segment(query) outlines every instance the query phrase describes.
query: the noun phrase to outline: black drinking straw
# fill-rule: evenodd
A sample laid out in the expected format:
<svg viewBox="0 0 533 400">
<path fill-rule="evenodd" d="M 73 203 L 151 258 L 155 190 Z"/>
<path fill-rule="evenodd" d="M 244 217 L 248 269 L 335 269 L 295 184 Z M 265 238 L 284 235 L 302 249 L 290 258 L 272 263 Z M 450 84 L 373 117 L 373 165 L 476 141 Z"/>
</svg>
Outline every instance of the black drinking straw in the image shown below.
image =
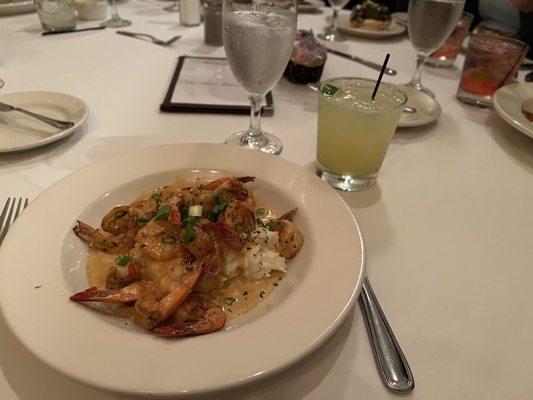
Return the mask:
<svg viewBox="0 0 533 400">
<path fill-rule="evenodd" d="M 371 97 L 371 98 L 373 102 L 376 95 L 383 76 L 385 70 L 389 59 L 391 54 L 387 53 L 383 64 L 377 81 L 375 86 Z"/>
</svg>

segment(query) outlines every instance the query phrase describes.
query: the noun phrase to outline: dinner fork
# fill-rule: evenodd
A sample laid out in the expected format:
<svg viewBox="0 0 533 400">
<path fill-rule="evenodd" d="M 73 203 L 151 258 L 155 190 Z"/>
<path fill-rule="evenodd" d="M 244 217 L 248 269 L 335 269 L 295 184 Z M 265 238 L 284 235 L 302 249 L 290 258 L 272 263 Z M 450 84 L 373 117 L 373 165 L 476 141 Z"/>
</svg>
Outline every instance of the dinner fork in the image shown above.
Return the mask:
<svg viewBox="0 0 533 400">
<path fill-rule="evenodd" d="M 138 33 L 126 31 L 122 31 L 120 30 L 115 33 L 120 34 L 126 36 L 139 38 L 140 37 L 145 37 L 151 40 L 154 44 L 163 46 L 167 46 L 173 43 L 181 38 L 183 36 L 179 35 L 175 36 L 170 39 L 166 41 L 156 38 L 153 36 L 148 34 L 142 33 Z"/>
<path fill-rule="evenodd" d="M 16 198 L 15 197 L 11 198 L 8 198 L 2 211 L 0 215 L 0 246 L 3 241 L 5 236 L 11 225 L 18 217 L 22 211 L 24 209 L 28 206 L 29 200 L 26 198 L 18 198 L 18 203 Z"/>
</svg>

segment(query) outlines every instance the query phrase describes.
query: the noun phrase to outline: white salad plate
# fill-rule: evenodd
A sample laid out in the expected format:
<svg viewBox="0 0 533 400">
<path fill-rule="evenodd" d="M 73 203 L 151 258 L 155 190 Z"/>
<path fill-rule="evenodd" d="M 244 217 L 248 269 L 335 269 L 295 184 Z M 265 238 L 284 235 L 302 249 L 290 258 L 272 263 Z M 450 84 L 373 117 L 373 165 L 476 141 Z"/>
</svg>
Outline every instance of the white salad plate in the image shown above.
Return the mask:
<svg viewBox="0 0 533 400">
<path fill-rule="evenodd" d="M 502 119 L 521 132 L 529 137 L 533 138 L 533 122 L 529 121 L 522 112 L 523 107 L 533 114 L 533 83 L 514 83 L 500 88 L 495 93 L 493 99 L 493 104 L 495 109 Z"/>
<path fill-rule="evenodd" d="M 4 16 L 22 14 L 34 12 L 36 8 L 33 0 L 11 1 L 0 1 L 0 16 Z"/>
<path fill-rule="evenodd" d="M 378 39 L 386 38 L 403 34 L 406 30 L 406 27 L 400 25 L 393 19 L 387 30 L 375 30 L 359 28 L 352 27 L 350 23 L 350 15 L 339 15 L 338 20 L 337 27 L 340 32 L 348 35 L 362 37 Z"/>
<path fill-rule="evenodd" d="M 35 356 L 54 369 L 83 383 L 108 391 L 145 397 L 190 395 L 222 390 L 269 376 L 308 355 L 332 335 L 349 313 L 360 292 L 365 268 L 365 254 L 362 236 L 354 216 L 339 194 L 312 173 L 279 157 L 237 147 L 212 144 L 176 144 L 144 149 L 106 159 L 79 170 L 52 186 L 31 203 L 12 226 L 0 249 L 0 309 L 13 333 Z M 160 186 L 171 183 L 178 177 L 185 178 L 198 176 L 210 179 L 225 175 L 252 175 L 256 182 L 247 184 L 254 194 L 279 212 L 298 207 L 295 222 L 304 235 L 304 244 L 300 252 L 288 264 L 288 272 L 277 288 L 254 310 L 228 323 L 223 330 L 209 335 L 169 340 L 144 331 L 123 319 L 97 312 L 86 305 L 69 301 L 69 296 L 88 287 L 85 269 L 87 247 L 71 232 L 77 218 L 97 226 L 101 218 L 112 206 L 125 203 Z"/>
<path fill-rule="evenodd" d="M 37 148 L 56 141 L 71 135 L 85 122 L 89 111 L 88 107 L 81 99 L 63 93 L 40 91 L 20 92 L 8 93 L 0 95 L 0 102 L 19 107 L 55 119 L 72 121 L 76 124 L 68 129 L 60 130 L 36 119 L 16 111 L 0 112 L 0 154 Z"/>
</svg>

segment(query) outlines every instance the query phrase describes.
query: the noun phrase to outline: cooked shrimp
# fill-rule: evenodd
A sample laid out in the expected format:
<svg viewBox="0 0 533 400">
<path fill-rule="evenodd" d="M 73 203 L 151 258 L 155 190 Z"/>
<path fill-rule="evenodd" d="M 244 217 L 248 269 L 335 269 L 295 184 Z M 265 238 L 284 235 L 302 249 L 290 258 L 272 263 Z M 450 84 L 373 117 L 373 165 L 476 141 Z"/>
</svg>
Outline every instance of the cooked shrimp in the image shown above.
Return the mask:
<svg viewBox="0 0 533 400">
<path fill-rule="evenodd" d="M 105 231 L 115 235 L 124 234 L 131 229 L 135 229 L 135 217 L 131 214 L 129 206 L 125 205 L 115 207 L 104 216 L 101 223 L 101 228 Z"/>
<path fill-rule="evenodd" d="M 137 301 L 142 290 L 143 290 L 141 284 L 136 282 L 119 290 L 99 290 L 95 287 L 91 287 L 83 291 L 70 296 L 70 300 L 77 302 L 98 302 L 121 303 L 127 303 Z"/>
<path fill-rule="evenodd" d="M 183 194 L 183 202 L 185 206 L 189 207 L 193 205 L 202 205 L 202 216 L 207 217 L 212 210 L 216 203 L 215 194 L 213 191 L 203 189 L 202 187 L 194 187 L 196 188 L 183 189 L 181 193 Z"/>
<path fill-rule="evenodd" d="M 106 288 L 115 290 L 123 288 L 134 282 L 138 279 L 139 275 L 139 270 L 134 258 L 126 265 L 113 264 L 109 269 L 106 278 Z"/>
<path fill-rule="evenodd" d="M 223 252 L 215 234 L 214 225 L 206 219 L 202 218 L 194 225 L 190 228 L 194 232 L 191 239 L 186 243 L 184 242 L 183 247 L 191 253 L 195 258 L 201 262 L 205 270 L 212 274 L 217 274 L 223 261 Z"/>
<path fill-rule="evenodd" d="M 149 329 L 153 328 L 173 314 L 176 309 L 186 300 L 200 276 L 203 268 L 197 267 L 190 272 L 183 276 L 178 284 L 169 292 L 158 282 L 146 282 L 144 288 L 135 304 L 135 318 L 137 323 Z"/>
<path fill-rule="evenodd" d="M 279 234 L 278 253 L 283 257 L 288 259 L 294 257 L 299 251 L 303 244 L 303 236 L 300 230 L 292 223 L 292 219 L 297 209 L 292 209 L 281 217 L 275 221 L 275 228 Z"/>
<path fill-rule="evenodd" d="M 255 228 L 255 220 L 253 211 L 242 201 L 235 200 L 230 203 L 219 217 L 218 221 L 215 225 L 219 234 L 223 237 L 228 245 L 235 251 L 240 251 L 244 244 L 246 238 Z"/>
<path fill-rule="evenodd" d="M 144 221 L 152 219 L 156 214 L 158 210 L 158 204 L 156 200 L 152 198 L 144 198 L 146 199 L 137 200 L 131 203 L 130 207 L 130 211 L 137 216 L 138 220 Z"/>
<path fill-rule="evenodd" d="M 84 241 L 88 243 L 90 247 L 112 254 L 116 254 L 128 252 L 133 245 L 133 241 L 129 232 L 125 234 L 114 235 L 103 230 L 93 228 L 89 225 L 78 220 L 76 226 L 72 229 L 76 235 Z"/>
<path fill-rule="evenodd" d="M 222 329 L 225 324 L 226 319 L 226 315 L 222 307 L 215 302 L 210 296 L 205 294 L 193 293 L 187 299 L 176 311 L 174 318 L 176 322 L 173 325 L 161 326 L 154 329 L 155 332 L 171 337 L 193 336 L 211 333 Z"/>
<path fill-rule="evenodd" d="M 167 261 L 176 258 L 180 253 L 181 247 L 178 240 L 179 238 L 178 231 L 175 226 L 167 220 L 151 220 L 142 228 L 138 232 L 136 236 L 136 240 L 140 247 L 141 253 L 146 256 L 159 261 Z"/>
<path fill-rule="evenodd" d="M 243 185 L 245 183 L 254 181 L 255 177 L 245 176 L 243 177 L 224 177 L 210 182 L 204 185 L 201 185 L 202 189 L 214 191 L 215 195 L 221 196 L 226 202 L 230 202 L 236 200 L 244 201 L 252 211 L 255 209 L 255 200 L 253 194 Z"/>
<path fill-rule="evenodd" d="M 146 281 L 139 283 L 134 283 L 126 287 L 119 290 L 99 290 L 94 286 L 71 296 L 70 300 L 77 302 L 95 302 L 126 303 L 135 302 L 135 316 L 136 322 L 145 327 L 150 329 L 173 314 L 177 307 L 183 303 L 191 292 L 193 287 L 198 280 L 202 272 L 202 268 L 197 267 L 183 276 L 178 283 L 174 284 L 170 291 L 160 278 L 156 281 Z M 164 282 L 168 285 L 168 280 Z"/>
</svg>

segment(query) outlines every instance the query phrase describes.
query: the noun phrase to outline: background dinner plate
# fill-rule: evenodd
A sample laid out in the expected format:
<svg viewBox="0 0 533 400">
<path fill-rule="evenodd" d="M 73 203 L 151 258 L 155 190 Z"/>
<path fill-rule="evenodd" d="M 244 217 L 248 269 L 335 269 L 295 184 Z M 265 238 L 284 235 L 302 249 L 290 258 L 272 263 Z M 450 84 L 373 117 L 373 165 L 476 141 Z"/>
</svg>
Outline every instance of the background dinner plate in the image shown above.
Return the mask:
<svg viewBox="0 0 533 400">
<path fill-rule="evenodd" d="M 325 341 L 342 322 L 359 294 L 364 272 L 364 251 L 362 237 L 351 211 L 338 194 L 314 174 L 276 156 L 231 146 L 207 144 L 183 144 L 149 148 L 107 159 L 75 172 L 46 191 L 29 205 L 12 227 L 0 250 L 0 307 L 11 330 L 30 351 L 51 367 L 81 382 L 111 391 L 147 396 L 171 396 L 209 392 L 231 387 L 267 376 L 301 359 Z M 129 201 L 150 189 L 173 181 L 177 177 L 204 176 L 212 178 L 221 174 L 254 175 L 257 181 L 250 186 L 254 193 L 280 212 L 293 207 L 299 208 L 295 221 L 305 236 L 303 248 L 289 264 L 289 271 L 272 294 L 253 311 L 229 323 L 225 330 L 208 335 L 176 340 L 169 340 L 144 332 L 122 319 L 93 311 L 88 307 L 68 300 L 69 295 L 87 287 L 85 271 L 86 247 L 72 232 L 73 222 L 79 218 L 95 225 L 112 206 Z"/>
<path fill-rule="evenodd" d="M 391 14 L 391 16 L 395 22 L 402 26 L 407 27 L 408 23 L 408 13 L 406 12 L 395 12 Z"/>
<path fill-rule="evenodd" d="M 421 126 L 429 124 L 438 119 L 442 111 L 440 104 L 432 97 L 412 87 L 404 85 L 398 85 L 397 88 L 406 93 L 408 98 L 406 106 L 414 107 L 418 111 L 415 113 L 409 113 L 403 112 L 400 117 L 398 128 L 404 128 Z"/>
<path fill-rule="evenodd" d="M 380 31 L 376 30 L 365 29 L 359 28 L 355 28 L 350 25 L 350 15 L 340 15 L 338 18 L 338 22 L 337 27 L 340 32 L 349 35 L 370 38 L 380 39 L 403 34 L 406 30 L 406 27 L 400 25 L 393 19 L 391 23 L 387 30 Z"/>
<path fill-rule="evenodd" d="M 0 95 L 0 102 L 16 106 L 56 119 L 74 121 L 75 125 L 70 129 L 59 130 L 33 118 L 15 111 L 5 112 L 0 112 L 0 154 L 31 149 L 45 145 L 71 135 L 83 124 L 88 115 L 88 107 L 83 101 L 73 96 L 56 92 L 34 91 L 32 92 L 23 92 L 9 93 Z"/>
<path fill-rule="evenodd" d="M 305 3 L 301 4 L 298 4 L 298 12 L 306 13 L 318 11 L 320 8 L 324 6 L 324 2 L 317 0 L 305 0 Z"/>
<path fill-rule="evenodd" d="M 29 0 L 17 1 L 0 1 L 0 16 L 23 14 L 33 12 L 35 11 L 35 5 L 33 0 L 27 1 Z"/>
<path fill-rule="evenodd" d="M 529 137 L 533 138 L 533 122 L 530 122 L 521 112 L 523 102 L 527 100 L 533 102 L 533 83 L 516 83 L 510 85 L 504 86 L 497 90 L 494 96 L 493 101 L 494 107 L 497 112 L 505 121 L 518 130 Z"/>
</svg>

